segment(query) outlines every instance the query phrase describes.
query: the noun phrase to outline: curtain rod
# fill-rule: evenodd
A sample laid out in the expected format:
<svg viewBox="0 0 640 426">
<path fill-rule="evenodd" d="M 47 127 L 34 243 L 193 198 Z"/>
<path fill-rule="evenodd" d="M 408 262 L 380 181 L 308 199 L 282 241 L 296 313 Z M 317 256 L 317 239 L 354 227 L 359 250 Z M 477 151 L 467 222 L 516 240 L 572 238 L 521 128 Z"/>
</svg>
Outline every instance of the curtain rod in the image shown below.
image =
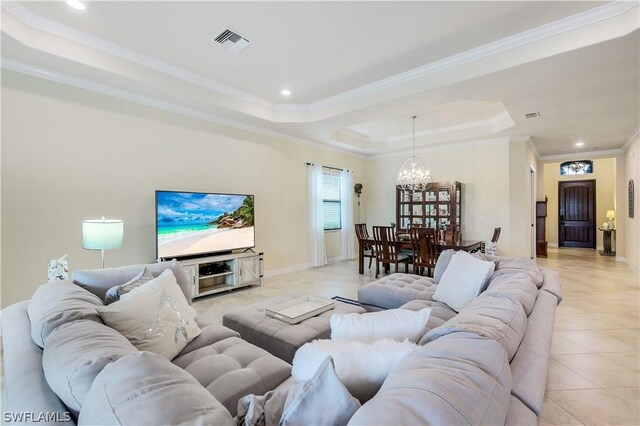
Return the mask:
<svg viewBox="0 0 640 426">
<path fill-rule="evenodd" d="M 351 170 L 345 169 L 322 165 L 323 168 L 325 168 L 333 170 L 341 171 L 354 172 Z M 308 166 L 313 166 L 316 164 L 312 163 L 306 162 L 304 164 Z"/>
</svg>

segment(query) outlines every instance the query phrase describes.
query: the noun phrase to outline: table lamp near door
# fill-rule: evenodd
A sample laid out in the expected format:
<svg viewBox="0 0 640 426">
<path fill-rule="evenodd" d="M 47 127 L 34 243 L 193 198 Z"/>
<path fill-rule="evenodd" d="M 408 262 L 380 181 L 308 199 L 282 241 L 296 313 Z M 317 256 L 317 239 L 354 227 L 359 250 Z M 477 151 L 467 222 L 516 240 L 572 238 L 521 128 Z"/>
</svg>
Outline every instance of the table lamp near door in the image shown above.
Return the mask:
<svg viewBox="0 0 640 426">
<path fill-rule="evenodd" d="M 89 250 L 101 250 L 102 258 L 102 268 L 104 268 L 105 262 L 105 250 L 121 248 L 123 244 L 123 220 L 107 219 L 103 216 L 102 219 L 94 220 L 83 220 L 82 225 L 83 248 Z"/>
<path fill-rule="evenodd" d="M 615 211 L 613 210 L 608 210 L 606 214 L 606 218 L 608 219 L 608 228 L 610 229 L 614 229 L 614 225 L 613 221 L 615 218 Z"/>
</svg>

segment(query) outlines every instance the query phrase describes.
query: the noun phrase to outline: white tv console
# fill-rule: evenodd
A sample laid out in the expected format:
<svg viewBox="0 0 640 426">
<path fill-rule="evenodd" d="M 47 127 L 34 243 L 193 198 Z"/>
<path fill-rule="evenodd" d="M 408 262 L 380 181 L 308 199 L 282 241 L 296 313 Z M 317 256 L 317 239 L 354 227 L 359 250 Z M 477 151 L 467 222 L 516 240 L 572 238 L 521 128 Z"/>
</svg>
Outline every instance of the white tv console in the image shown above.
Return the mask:
<svg viewBox="0 0 640 426">
<path fill-rule="evenodd" d="M 192 298 L 196 298 L 230 290 L 247 286 L 255 285 L 262 286 L 263 282 L 263 253 L 245 252 L 199 258 L 180 261 L 192 284 Z"/>
</svg>

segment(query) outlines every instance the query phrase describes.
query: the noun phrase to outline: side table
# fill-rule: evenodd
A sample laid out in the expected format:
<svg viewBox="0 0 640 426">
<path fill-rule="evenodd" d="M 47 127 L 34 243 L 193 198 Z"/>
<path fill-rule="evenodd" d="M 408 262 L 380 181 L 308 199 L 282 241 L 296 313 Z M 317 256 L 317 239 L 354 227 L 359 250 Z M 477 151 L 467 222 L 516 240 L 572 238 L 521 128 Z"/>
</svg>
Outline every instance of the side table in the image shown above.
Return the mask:
<svg viewBox="0 0 640 426">
<path fill-rule="evenodd" d="M 603 249 L 605 250 L 600 251 L 600 255 L 607 256 L 615 256 L 616 254 L 615 248 L 616 238 L 616 229 L 599 228 L 598 229 L 603 232 Z"/>
</svg>

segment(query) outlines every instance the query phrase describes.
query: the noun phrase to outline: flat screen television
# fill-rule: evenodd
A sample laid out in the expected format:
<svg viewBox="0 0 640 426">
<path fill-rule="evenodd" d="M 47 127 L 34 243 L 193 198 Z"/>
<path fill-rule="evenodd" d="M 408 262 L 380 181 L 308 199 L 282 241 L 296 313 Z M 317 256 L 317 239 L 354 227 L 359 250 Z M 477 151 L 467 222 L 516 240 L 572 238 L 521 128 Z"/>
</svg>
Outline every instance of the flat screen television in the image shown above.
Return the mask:
<svg viewBox="0 0 640 426">
<path fill-rule="evenodd" d="M 254 195 L 166 191 L 156 191 L 156 241 L 157 257 L 166 258 L 176 258 L 193 257 L 239 249 L 251 248 L 255 246 L 254 207 Z"/>
</svg>

